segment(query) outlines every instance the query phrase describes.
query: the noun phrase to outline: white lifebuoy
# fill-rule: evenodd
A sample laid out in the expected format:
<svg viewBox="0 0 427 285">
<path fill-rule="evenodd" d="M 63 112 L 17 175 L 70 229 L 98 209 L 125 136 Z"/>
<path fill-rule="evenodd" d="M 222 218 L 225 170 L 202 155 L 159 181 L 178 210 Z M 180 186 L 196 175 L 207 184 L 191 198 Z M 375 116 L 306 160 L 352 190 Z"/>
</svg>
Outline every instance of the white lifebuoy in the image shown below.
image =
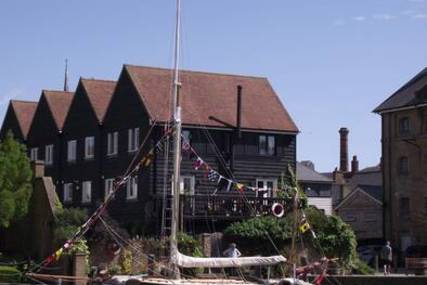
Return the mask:
<svg viewBox="0 0 427 285">
<path fill-rule="evenodd" d="M 271 208 L 272 212 L 273 215 L 280 218 L 281 217 L 284 215 L 285 211 L 285 210 L 284 206 L 280 203 L 277 203 L 277 202 L 273 204 Z"/>
</svg>

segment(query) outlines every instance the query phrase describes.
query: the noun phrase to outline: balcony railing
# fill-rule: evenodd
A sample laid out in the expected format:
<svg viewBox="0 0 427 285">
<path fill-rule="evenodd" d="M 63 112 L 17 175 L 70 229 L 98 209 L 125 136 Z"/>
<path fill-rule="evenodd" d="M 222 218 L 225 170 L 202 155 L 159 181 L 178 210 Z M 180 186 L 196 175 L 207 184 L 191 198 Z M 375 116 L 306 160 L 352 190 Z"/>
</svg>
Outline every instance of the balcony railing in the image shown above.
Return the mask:
<svg viewBox="0 0 427 285">
<path fill-rule="evenodd" d="M 271 208 L 274 203 L 278 202 L 283 204 L 284 203 L 283 199 L 275 198 L 253 197 L 249 197 L 242 195 L 181 195 L 181 205 L 184 218 L 203 219 L 201 218 L 218 219 L 239 219 L 272 214 Z"/>
</svg>

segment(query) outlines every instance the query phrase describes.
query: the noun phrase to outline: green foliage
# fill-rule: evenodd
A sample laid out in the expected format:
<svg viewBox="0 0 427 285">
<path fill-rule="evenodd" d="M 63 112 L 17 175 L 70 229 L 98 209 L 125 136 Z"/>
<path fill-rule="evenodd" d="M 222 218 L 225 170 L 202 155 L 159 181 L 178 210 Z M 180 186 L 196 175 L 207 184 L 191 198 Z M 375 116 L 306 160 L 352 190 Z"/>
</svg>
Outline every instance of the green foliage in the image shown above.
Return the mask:
<svg viewBox="0 0 427 285">
<path fill-rule="evenodd" d="M 12 134 L 8 133 L 4 141 L 0 143 L 0 225 L 6 228 L 9 227 L 10 223 L 23 217 L 28 213 L 28 206 L 32 191 L 32 172 L 30 162 L 26 154 L 26 150 L 25 146 L 14 140 Z"/>
<path fill-rule="evenodd" d="M 58 247 L 64 244 L 66 240 L 72 237 L 77 231 L 80 225 L 81 225 L 85 222 L 87 218 L 87 214 L 84 209 L 74 208 L 58 208 L 55 218 L 55 226 L 54 233 L 55 239 L 54 244 Z"/>
<path fill-rule="evenodd" d="M 0 266 L 0 283 L 17 283 L 21 282 L 22 277 L 22 273 L 16 268 L 11 266 Z"/>
<path fill-rule="evenodd" d="M 186 255 L 197 257 L 201 257 L 203 256 L 201 246 L 199 240 L 198 240 L 191 236 L 187 234 L 183 233 L 178 233 L 177 236 L 178 245 L 179 251 Z"/>
<path fill-rule="evenodd" d="M 332 258 L 339 258 L 342 263 L 347 266 L 351 265 L 352 261 L 356 259 L 356 250 L 357 244 L 356 237 L 351 227 L 347 224 L 338 216 L 327 216 L 315 208 L 309 208 L 307 212 L 307 218 L 310 222 L 317 236 L 320 246 L 327 257 Z"/>
<path fill-rule="evenodd" d="M 282 218 L 277 218 L 269 216 L 255 218 L 240 222 L 234 223 L 225 229 L 224 233 L 228 238 L 239 242 L 238 245 L 246 255 L 260 253 L 267 254 L 278 253 L 270 241 L 270 237 L 281 252 L 285 252 L 289 246 L 293 232 L 297 230 L 293 226 L 294 214 L 289 214 Z M 308 208 L 306 212 L 307 219 L 317 236 L 317 240 L 313 240 L 309 232 L 302 234 L 306 243 L 310 239 L 313 246 L 318 252 L 323 253 L 330 258 L 339 258 L 343 264 L 349 267 L 356 258 L 356 239 L 351 227 L 343 222 L 339 217 L 333 216 L 327 216 L 315 208 Z"/>
<path fill-rule="evenodd" d="M 357 274 L 368 275 L 374 274 L 375 272 L 375 270 L 369 266 L 369 265 L 357 258 L 352 262 L 352 264 L 353 272 Z"/>
<path fill-rule="evenodd" d="M 122 274 L 131 274 L 132 272 L 132 253 L 130 250 L 124 249 L 121 253 L 118 263 L 120 270 L 118 271 Z"/>
</svg>

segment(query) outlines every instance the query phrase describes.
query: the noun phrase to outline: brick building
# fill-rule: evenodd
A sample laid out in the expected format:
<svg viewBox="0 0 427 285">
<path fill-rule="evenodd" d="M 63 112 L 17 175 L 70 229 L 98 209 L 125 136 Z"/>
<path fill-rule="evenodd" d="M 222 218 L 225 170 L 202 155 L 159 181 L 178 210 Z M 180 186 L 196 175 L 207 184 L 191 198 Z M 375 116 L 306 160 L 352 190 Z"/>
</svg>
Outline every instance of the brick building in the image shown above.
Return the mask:
<svg viewBox="0 0 427 285">
<path fill-rule="evenodd" d="M 384 203 L 385 237 L 404 250 L 411 245 L 420 244 L 427 245 L 427 124 L 427 67 L 409 81 L 375 109 L 374 112 L 381 116 L 382 134 L 382 156 L 384 184 Z"/>
</svg>

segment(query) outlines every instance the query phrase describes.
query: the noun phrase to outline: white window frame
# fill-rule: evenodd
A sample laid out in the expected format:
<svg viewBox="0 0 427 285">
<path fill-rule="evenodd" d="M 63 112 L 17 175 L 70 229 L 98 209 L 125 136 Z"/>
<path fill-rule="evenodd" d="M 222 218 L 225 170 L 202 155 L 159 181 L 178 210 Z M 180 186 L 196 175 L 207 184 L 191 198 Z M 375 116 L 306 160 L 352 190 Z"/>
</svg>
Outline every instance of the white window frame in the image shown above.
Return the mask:
<svg viewBox="0 0 427 285">
<path fill-rule="evenodd" d="M 138 176 L 134 176 L 129 178 L 126 184 L 126 199 L 129 200 L 137 200 L 138 196 Z"/>
<path fill-rule="evenodd" d="M 113 191 L 114 183 L 114 178 L 109 178 L 104 180 L 104 198 L 105 200 L 112 191 Z"/>
<path fill-rule="evenodd" d="M 115 132 L 111 132 L 107 134 L 107 155 L 110 156 L 117 155 L 118 151 L 118 133 L 116 130 Z"/>
<path fill-rule="evenodd" d="M 276 153 L 276 139 L 274 135 L 267 135 L 263 134 L 258 136 L 258 153 L 259 155 L 268 156 L 274 156 Z M 265 141 L 265 148 L 262 148 L 261 145 L 261 141 L 262 137 Z M 272 143 L 272 150 L 270 147 L 270 143 Z"/>
<path fill-rule="evenodd" d="M 91 203 L 92 199 L 92 181 L 83 181 L 82 184 L 82 203 L 85 204 Z"/>
<path fill-rule="evenodd" d="M 70 140 L 68 141 L 67 142 L 67 162 L 75 162 L 77 157 L 77 153 L 76 155 L 77 149 L 77 140 Z"/>
<path fill-rule="evenodd" d="M 52 144 L 45 146 L 45 165 L 52 165 L 53 163 L 53 153 L 54 145 Z"/>
<path fill-rule="evenodd" d="M 181 176 L 180 177 L 180 194 L 183 195 L 195 195 L 195 176 L 193 175 L 183 175 Z M 190 179 L 190 191 L 188 192 L 184 191 L 184 180 L 186 179 Z"/>
<path fill-rule="evenodd" d="M 132 129 L 128 129 L 128 152 L 134 152 L 138 150 L 139 144 L 139 137 L 140 129 L 138 128 L 134 128 Z"/>
<path fill-rule="evenodd" d="M 64 203 L 71 203 L 73 200 L 73 183 L 64 183 L 63 188 L 63 199 Z"/>
<path fill-rule="evenodd" d="M 276 196 L 275 190 L 277 189 L 277 182 L 278 184 L 277 178 L 257 178 L 256 181 L 256 188 L 258 188 L 259 181 L 260 183 L 261 181 L 264 185 L 265 186 L 261 189 L 266 189 L 267 186 L 266 186 L 268 182 L 273 182 L 273 188 L 268 190 L 269 191 L 261 191 L 263 192 L 256 191 L 256 197 L 271 198 Z"/>
<path fill-rule="evenodd" d="M 90 137 L 85 137 L 85 159 L 93 159 L 95 155 L 95 137 L 93 136 L 88 136 Z"/>
<path fill-rule="evenodd" d="M 35 161 L 38 160 L 38 147 L 33 147 L 35 148 L 31 148 L 30 153 L 30 159 L 31 161 Z"/>
</svg>

